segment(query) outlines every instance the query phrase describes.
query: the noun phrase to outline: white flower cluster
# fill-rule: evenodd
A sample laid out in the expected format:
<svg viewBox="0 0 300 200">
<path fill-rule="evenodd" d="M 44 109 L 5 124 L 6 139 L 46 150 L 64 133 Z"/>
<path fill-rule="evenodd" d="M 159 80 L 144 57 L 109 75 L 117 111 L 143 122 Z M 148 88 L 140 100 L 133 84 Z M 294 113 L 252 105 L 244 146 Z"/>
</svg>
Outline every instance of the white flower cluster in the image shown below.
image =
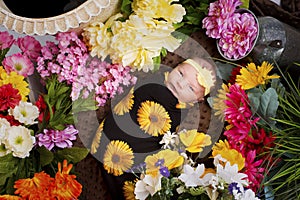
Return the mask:
<svg viewBox="0 0 300 200">
<path fill-rule="evenodd" d="M 0 156 L 6 155 L 12 152 L 13 156 L 17 157 L 22 158 L 28 157 L 30 152 L 35 144 L 35 137 L 31 135 L 31 130 L 26 127 L 22 125 L 15 126 L 11 126 L 9 122 L 4 118 L 0 118 Z M 38 108 L 31 103 L 20 101 L 19 105 L 14 108 L 9 110 L 9 114 L 13 116 L 17 120 L 21 123 L 25 125 L 32 125 L 38 122 L 33 121 L 38 117 L 39 113 Z"/>
</svg>

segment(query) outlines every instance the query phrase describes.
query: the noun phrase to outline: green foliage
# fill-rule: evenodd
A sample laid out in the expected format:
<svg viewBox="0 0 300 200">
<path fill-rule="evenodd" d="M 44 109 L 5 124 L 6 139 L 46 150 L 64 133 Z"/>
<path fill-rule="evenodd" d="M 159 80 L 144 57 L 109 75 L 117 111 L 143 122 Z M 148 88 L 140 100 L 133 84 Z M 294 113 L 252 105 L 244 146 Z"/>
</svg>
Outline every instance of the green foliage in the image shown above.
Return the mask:
<svg viewBox="0 0 300 200">
<path fill-rule="evenodd" d="M 277 115 L 274 119 L 276 122 L 276 127 L 272 129 L 276 137 L 276 145 L 273 149 L 273 153 L 277 161 L 276 166 L 272 167 L 268 174 L 264 185 L 271 187 L 273 189 L 274 197 L 280 199 L 286 200 L 291 199 L 300 199 L 300 184 L 300 136 L 300 92 L 299 88 L 295 85 L 292 79 L 288 73 L 286 77 L 282 72 L 283 79 L 287 81 L 288 89 L 279 91 L 279 103 Z M 275 86 L 278 83 L 274 83 Z"/>
<path fill-rule="evenodd" d="M 186 11 L 186 15 L 183 18 L 182 22 L 180 26 L 177 30 L 178 31 L 187 35 L 189 35 L 193 33 L 202 29 L 202 21 L 206 16 L 208 12 L 208 8 L 210 1 L 208 0 L 179 0 L 179 3 L 184 7 Z"/>
</svg>

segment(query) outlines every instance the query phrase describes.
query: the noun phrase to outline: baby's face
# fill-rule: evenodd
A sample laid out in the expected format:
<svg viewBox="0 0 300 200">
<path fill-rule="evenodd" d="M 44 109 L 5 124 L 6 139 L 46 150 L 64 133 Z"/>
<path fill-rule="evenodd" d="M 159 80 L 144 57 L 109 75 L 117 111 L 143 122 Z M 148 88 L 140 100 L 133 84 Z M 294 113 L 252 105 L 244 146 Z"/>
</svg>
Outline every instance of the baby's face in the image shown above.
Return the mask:
<svg viewBox="0 0 300 200">
<path fill-rule="evenodd" d="M 194 67 L 189 64 L 185 63 L 181 63 L 175 68 L 171 71 L 166 82 L 167 87 L 180 102 L 189 103 L 198 102 L 196 101 L 203 100 L 204 96 L 205 88 L 198 83 L 197 78 L 197 71 Z"/>
</svg>

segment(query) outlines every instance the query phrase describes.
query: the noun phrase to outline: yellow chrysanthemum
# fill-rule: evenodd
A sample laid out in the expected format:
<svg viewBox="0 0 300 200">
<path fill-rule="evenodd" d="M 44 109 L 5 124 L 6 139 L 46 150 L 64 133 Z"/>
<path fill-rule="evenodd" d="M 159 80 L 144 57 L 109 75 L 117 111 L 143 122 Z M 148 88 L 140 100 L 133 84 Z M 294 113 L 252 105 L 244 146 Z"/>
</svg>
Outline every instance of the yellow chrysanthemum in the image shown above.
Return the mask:
<svg viewBox="0 0 300 200">
<path fill-rule="evenodd" d="M 180 166 L 183 164 L 184 160 L 183 156 L 180 155 L 177 151 L 173 151 L 169 149 L 165 149 L 160 151 L 156 154 L 148 156 L 145 158 L 146 168 L 146 174 L 150 174 L 153 176 L 157 176 L 158 173 L 160 168 L 161 167 L 159 163 L 168 168 L 168 170 L 170 170 Z"/>
<path fill-rule="evenodd" d="M 173 3 L 172 4 L 173 0 L 145 0 L 141 1 L 137 0 L 134 0 L 132 4 L 133 11 L 139 15 L 140 16 L 145 16 L 153 18 L 162 18 L 169 22 L 173 23 L 177 23 L 182 21 L 183 17 L 186 14 L 185 10 L 182 5 Z"/>
<path fill-rule="evenodd" d="M 0 66 L 0 86 L 11 83 L 13 87 L 14 88 L 18 90 L 22 98 L 22 101 L 27 101 L 29 93 L 30 93 L 29 84 L 24 80 L 25 78 L 24 76 L 20 75 L 15 72 L 10 72 L 8 75 L 6 72 L 3 68 L 4 67 Z"/>
<path fill-rule="evenodd" d="M 131 181 L 125 181 L 123 187 L 123 191 L 125 199 L 126 200 L 136 200 L 134 192 L 135 188 L 135 182 Z"/>
<path fill-rule="evenodd" d="M 120 115 L 122 115 L 130 111 L 134 103 L 133 97 L 134 99 L 133 91 L 134 93 L 134 87 L 132 87 L 128 94 L 116 105 L 115 106 L 113 110 L 115 114 Z"/>
<path fill-rule="evenodd" d="M 186 150 L 192 153 L 201 152 L 205 146 L 211 145 L 211 138 L 210 136 L 206 134 L 201 132 L 201 133 L 196 130 L 197 129 L 191 129 L 193 130 L 183 131 L 179 133 L 179 137 L 182 143 L 186 146 Z"/>
<path fill-rule="evenodd" d="M 98 148 L 100 144 L 102 134 L 103 130 L 104 123 L 105 119 L 100 123 L 100 124 L 93 139 L 91 146 L 91 154 L 95 154 L 96 153 Z"/>
<path fill-rule="evenodd" d="M 122 17 L 122 13 L 117 13 L 117 14 L 110 17 L 105 23 L 105 24 L 97 20 L 85 27 L 82 34 L 86 42 L 92 56 L 97 56 L 103 60 L 104 59 L 111 53 L 110 46 L 111 39 L 113 35 L 112 34 L 109 30 L 114 22 L 119 18 Z"/>
<path fill-rule="evenodd" d="M 133 152 L 129 145 L 123 141 L 115 140 L 116 141 L 112 141 L 108 144 L 105 152 L 103 161 L 104 165 L 104 169 L 116 176 L 122 175 L 124 171 L 125 171 L 131 168 L 134 162 L 133 159 L 134 157 Z"/>
<path fill-rule="evenodd" d="M 220 120 L 224 121 L 224 112 L 227 107 L 225 103 L 225 99 L 226 100 L 229 98 L 225 94 L 229 92 L 230 83 L 227 87 L 227 85 L 223 83 L 222 86 L 222 88 L 218 90 L 218 93 L 214 99 L 213 97 L 213 104 L 212 106 L 214 111 L 214 115 L 219 117 Z"/>
<path fill-rule="evenodd" d="M 243 67 L 240 71 L 240 75 L 237 75 L 236 79 L 236 83 L 240 85 L 242 89 L 246 90 L 249 89 L 253 88 L 259 85 L 266 84 L 266 83 L 269 79 L 273 79 L 281 77 L 277 75 L 273 75 L 269 76 L 268 74 L 273 68 L 272 64 L 268 64 L 270 63 L 264 61 L 261 66 L 257 66 L 253 63 L 248 64 L 247 67 Z"/>
<path fill-rule="evenodd" d="M 153 136 L 156 136 L 161 135 L 165 133 L 170 130 L 171 126 L 171 120 L 168 113 L 164 107 L 157 103 L 152 101 L 146 101 L 142 103 L 138 110 L 137 116 L 138 116 L 137 120 L 140 126 L 140 128 L 149 134 Z"/>
<path fill-rule="evenodd" d="M 214 145 L 212 149 L 212 156 L 214 157 L 218 155 L 220 155 L 229 162 L 230 162 L 231 165 L 237 164 L 239 170 L 243 169 L 245 164 L 245 159 L 242 155 L 241 153 L 234 149 L 231 149 L 227 140 L 224 141 L 220 140 L 219 141 L 219 142 Z"/>
</svg>

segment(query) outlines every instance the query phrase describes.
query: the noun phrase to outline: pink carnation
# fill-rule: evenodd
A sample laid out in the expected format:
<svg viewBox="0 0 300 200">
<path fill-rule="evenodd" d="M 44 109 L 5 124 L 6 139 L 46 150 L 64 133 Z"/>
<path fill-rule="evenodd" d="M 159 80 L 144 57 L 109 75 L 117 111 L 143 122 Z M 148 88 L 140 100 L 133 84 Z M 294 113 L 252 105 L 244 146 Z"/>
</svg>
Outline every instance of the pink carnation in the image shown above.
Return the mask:
<svg viewBox="0 0 300 200">
<path fill-rule="evenodd" d="M 16 43 L 19 48 L 20 48 L 24 55 L 28 56 L 31 60 L 36 60 L 37 58 L 40 54 L 41 48 L 42 48 L 40 42 L 37 40 L 32 36 L 24 36 L 26 37 L 21 37 L 17 39 Z"/>
<path fill-rule="evenodd" d="M 15 41 L 13 36 L 11 35 L 6 31 L 2 32 L 0 32 L 0 50 L 3 50 L 11 47 L 14 42 Z"/>
</svg>

